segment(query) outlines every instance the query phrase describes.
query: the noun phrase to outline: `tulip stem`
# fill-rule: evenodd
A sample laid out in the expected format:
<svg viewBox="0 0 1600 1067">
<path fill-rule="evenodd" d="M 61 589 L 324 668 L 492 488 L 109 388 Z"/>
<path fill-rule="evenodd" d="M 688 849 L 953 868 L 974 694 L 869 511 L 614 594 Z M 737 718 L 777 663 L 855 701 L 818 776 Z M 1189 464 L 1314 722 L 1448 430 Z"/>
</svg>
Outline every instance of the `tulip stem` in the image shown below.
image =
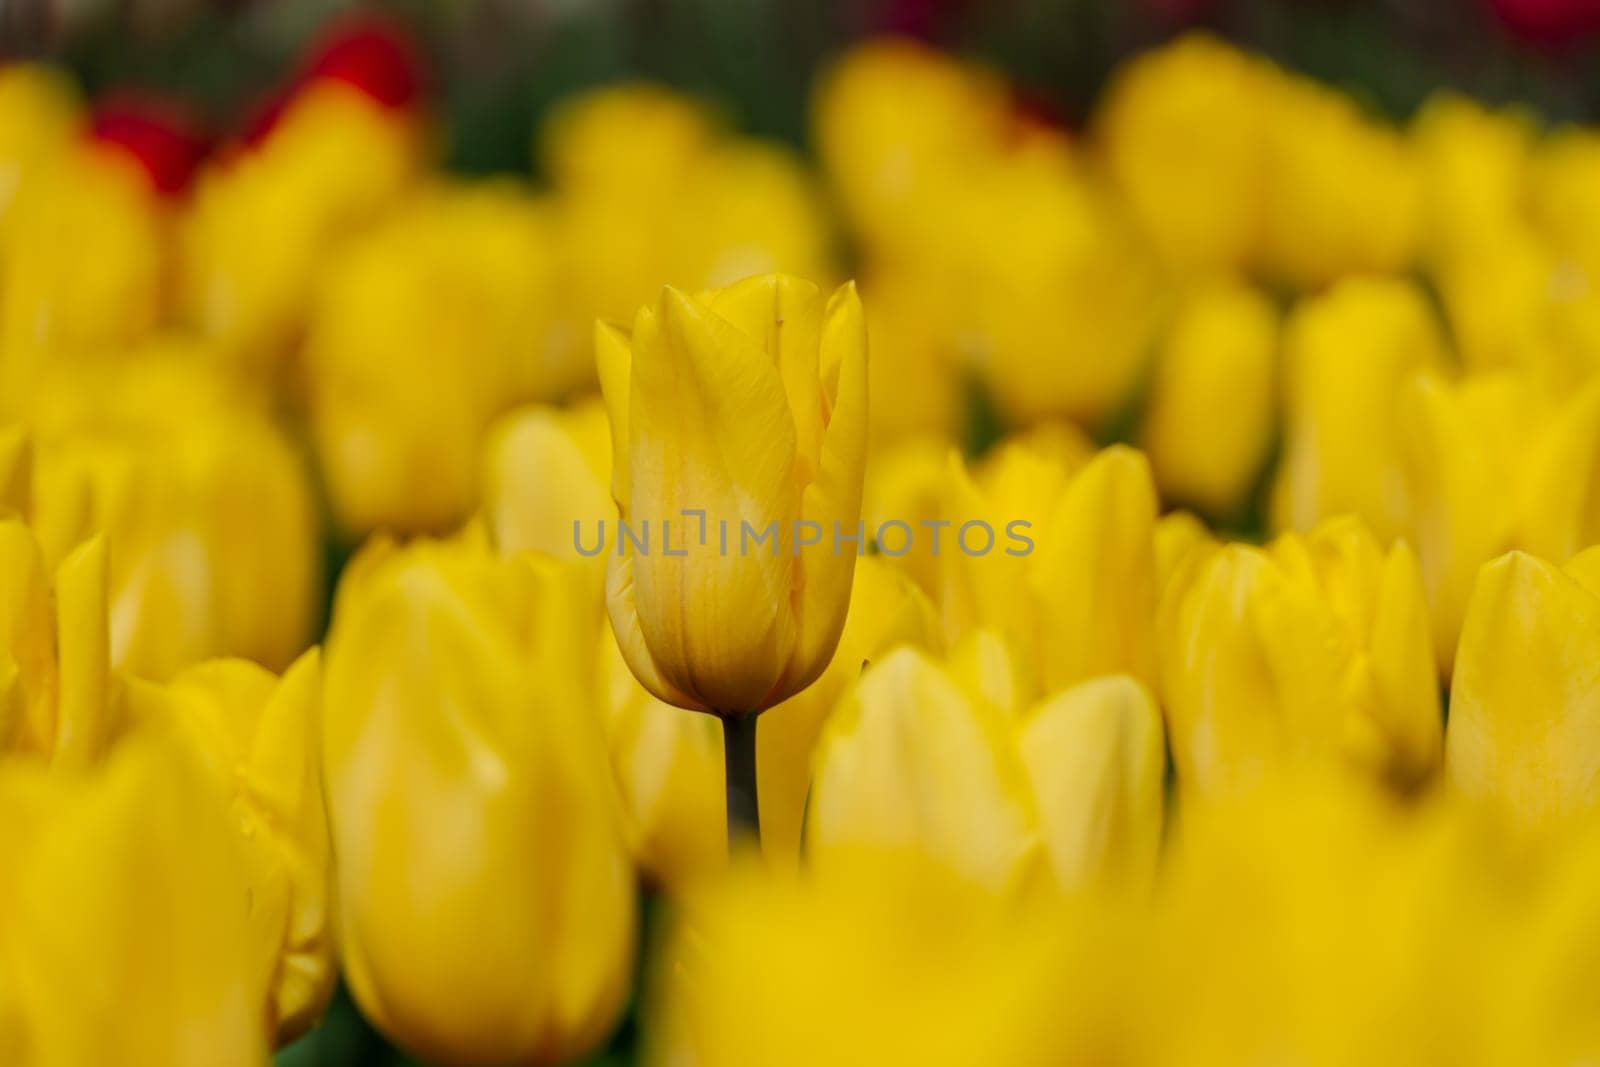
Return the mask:
<svg viewBox="0 0 1600 1067">
<path fill-rule="evenodd" d="M 728 836 L 730 848 L 734 847 L 742 837 L 759 842 L 760 832 L 756 769 L 756 738 L 757 714 L 729 715 L 722 718 L 725 756 Z"/>
</svg>

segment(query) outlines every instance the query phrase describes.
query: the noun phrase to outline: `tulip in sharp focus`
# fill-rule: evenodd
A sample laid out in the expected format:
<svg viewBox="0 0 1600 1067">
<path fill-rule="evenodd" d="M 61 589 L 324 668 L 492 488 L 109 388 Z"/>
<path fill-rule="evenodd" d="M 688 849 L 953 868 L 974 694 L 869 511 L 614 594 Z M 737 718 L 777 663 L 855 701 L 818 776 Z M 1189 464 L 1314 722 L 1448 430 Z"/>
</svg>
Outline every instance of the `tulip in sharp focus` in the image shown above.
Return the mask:
<svg viewBox="0 0 1600 1067">
<path fill-rule="evenodd" d="M 280 680 L 264 668 L 244 660 L 215 660 L 187 669 L 166 685 L 130 681 L 127 713 L 135 723 L 165 728 L 187 743 L 229 807 L 238 834 L 249 890 L 251 955 L 266 988 L 266 1019 L 280 1046 L 300 1035 L 319 1019 L 334 989 L 335 963 L 330 916 L 332 877 L 321 769 L 321 673 L 316 650 L 305 654 Z"/>
<path fill-rule="evenodd" d="M 1233 544 L 1214 551 L 1190 568 L 1185 582 L 1166 591 L 1159 626 L 1162 692 L 1175 766 L 1183 787 L 1203 792 L 1233 788 L 1281 768 L 1332 764 L 1406 787 L 1426 778 L 1440 762 L 1442 731 L 1426 604 L 1415 556 L 1403 541 L 1385 549 L 1358 520 L 1333 520 L 1307 535 L 1287 534 L 1265 549 Z"/>
<path fill-rule="evenodd" d="M 596 328 L 599 368 L 614 439 L 613 491 L 623 521 L 656 537 L 648 552 L 619 537 L 622 553 L 610 561 L 608 607 L 623 654 L 639 680 L 659 698 L 682 707 L 736 717 L 761 711 L 807 686 L 828 664 L 844 621 L 858 546 L 834 538 L 858 535 L 867 414 L 865 329 L 853 285 L 826 296 L 811 283 L 772 274 L 693 297 L 668 287 L 655 306 L 640 310 L 630 337 L 605 323 Z M 684 511 L 703 511 L 705 538 L 694 516 Z"/>
<path fill-rule="evenodd" d="M 818 751 L 807 838 L 817 864 L 829 862 L 840 850 L 909 849 L 925 853 L 980 884 L 1002 891 L 1025 887 L 1042 857 L 1059 885 L 1074 889 L 1109 881 L 1145 885 L 1153 871 L 1161 834 L 1165 760 L 1160 715 L 1147 689 L 1125 675 L 1083 682 L 1017 713 L 996 703 L 960 674 L 911 649 L 901 649 L 869 669 L 836 714 Z"/>
<path fill-rule="evenodd" d="M 1588 549 L 1562 567 L 1517 551 L 1482 567 L 1466 611 L 1451 690 L 1445 761 L 1451 782 L 1469 795 L 1499 803 L 1520 825 L 1538 829 L 1595 809 L 1595 782 L 1600 779 L 1600 692 L 1593 665 L 1600 652 L 1600 549 Z"/>
<path fill-rule="evenodd" d="M 379 543 L 350 564 L 340 590 L 326 654 L 324 758 L 332 841 L 339 882 L 339 932 L 344 974 L 362 1011 L 386 1034 L 424 1058 L 460 1064 L 561 1063 L 594 1048 L 615 1022 L 627 992 L 634 938 L 634 885 L 609 777 L 594 675 L 593 637 L 600 621 L 586 572 L 532 554 L 505 560 L 472 543 L 420 542 L 399 551 Z"/>
</svg>

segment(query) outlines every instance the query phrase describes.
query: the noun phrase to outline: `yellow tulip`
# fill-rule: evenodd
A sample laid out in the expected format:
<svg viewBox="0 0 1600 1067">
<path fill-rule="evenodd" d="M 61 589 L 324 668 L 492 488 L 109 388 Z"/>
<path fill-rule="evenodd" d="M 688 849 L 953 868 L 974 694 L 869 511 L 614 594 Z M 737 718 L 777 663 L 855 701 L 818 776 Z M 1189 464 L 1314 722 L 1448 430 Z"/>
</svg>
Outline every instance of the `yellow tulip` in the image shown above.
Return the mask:
<svg viewBox="0 0 1600 1067">
<path fill-rule="evenodd" d="M 966 266 L 961 300 L 971 305 L 971 361 L 1001 412 L 1017 422 L 1061 416 L 1091 427 L 1106 425 L 1127 406 L 1146 369 L 1165 295 L 1152 266 L 1102 189 L 1073 157 L 1064 138 L 1039 135 L 990 166 L 962 178 L 946 199 L 951 221 L 930 208 L 924 214 L 956 229 L 964 240 L 948 253 Z"/>
<path fill-rule="evenodd" d="M 506 415 L 491 427 L 483 452 L 482 478 L 484 514 L 493 543 L 507 555 L 530 550 L 560 557 L 576 557 L 580 542 L 585 551 L 614 526 L 616 510 L 610 495 L 611 441 L 604 407 L 599 402 L 587 401 L 569 409 L 529 406 Z"/>
<path fill-rule="evenodd" d="M 31 531 L 19 518 L 0 516 L 0 753 L 19 753 L 70 766 L 85 766 L 98 759 L 111 732 L 112 702 L 106 611 L 106 551 L 103 539 L 94 538 L 77 547 L 52 571 Z"/>
<path fill-rule="evenodd" d="M 286 356 L 297 348 L 323 259 L 343 237 L 375 220 L 413 182 L 420 165 L 419 135 L 414 123 L 354 88 L 326 78 L 299 93 L 260 144 L 221 156 L 198 174 L 194 195 L 180 227 L 179 301 L 185 318 L 244 367 L 277 380 L 287 376 Z"/>
<path fill-rule="evenodd" d="M 166 210 L 142 168 L 122 152 L 85 142 L 55 154 L 31 170 L 30 180 L 20 186 L 6 211 L 4 240 L 0 242 L 0 271 L 7 280 L 0 297 L 0 389 L 8 408 L 22 404 L 35 377 L 58 354 L 125 346 L 148 334 L 164 317 L 164 287 L 169 255 Z"/>
<path fill-rule="evenodd" d="M 1442 93 L 1431 98 L 1413 123 L 1411 135 L 1423 175 L 1429 251 L 1434 263 L 1448 263 L 1460 257 L 1474 258 L 1491 254 L 1504 237 L 1523 228 L 1522 201 L 1535 132 L 1533 117 L 1515 110 L 1494 111 L 1458 94 Z"/>
<path fill-rule="evenodd" d="M 727 285 L 749 275 L 782 272 L 821 280 L 834 272 L 830 224 L 811 177 L 794 153 L 773 143 L 731 137 L 708 109 L 688 97 L 646 82 L 605 87 L 559 104 L 541 132 L 540 156 L 554 186 L 554 213 L 560 237 L 563 298 L 583 363 L 581 383 L 593 381 L 590 326 L 595 318 L 627 321 L 640 306 L 652 302 L 664 282 L 690 291 Z"/>
<path fill-rule="evenodd" d="M 1485 840 L 1448 805 L 1401 805 L 1364 783 L 1315 775 L 1269 780 L 1240 794 L 1185 806 L 1164 871 L 1162 899 L 1144 919 L 1144 955 L 1128 994 L 1137 1006 L 1126 1014 L 1124 1061 L 1171 1065 L 1276 1062 L 1323 1065 L 1388 1062 L 1494 1063 L 1481 1058 L 1485 1022 L 1502 1013 L 1504 1001 L 1491 995 L 1495 940 L 1506 923 L 1505 905 L 1488 884 Z"/>
<path fill-rule="evenodd" d="M 207 361 L 212 351 L 169 342 L 151 344 L 110 365 L 96 366 L 94 388 L 85 388 L 79 373 L 67 372 L 43 381 L 26 413 L 35 441 L 31 501 L 25 505 L 49 560 L 59 561 L 88 535 L 105 532 L 110 543 L 111 651 L 114 665 L 142 676 L 163 680 L 182 667 L 220 654 L 244 656 L 279 671 L 308 645 L 321 582 L 315 502 L 305 462 L 258 398 L 237 388 Z"/>
<path fill-rule="evenodd" d="M 1261 261 L 1268 274 L 1305 289 L 1330 283 L 1345 275 L 1403 271 L 1417 258 L 1422 235 L 1422 186 L 1420 170 L 1405 139 L 1394 128 L 1364 115 L 1356 102 L 1345 94 L 1298 76 L 1284 76 L 1263 102 L 1268 115 L 1267 182 Z"/>
<path fill-rule="evenodd" d="M 380 543 L 353 561 L 340 588 L 326 654 L 324 758 L 333 848 L 339 881 L 339 934 L 344 973 L 360 1008 L 381 1030 L 421 1057 L 463 1064 L 563 1062 L 590 1050 L 612 1027 L 626 997 L 634 945 L 634 886 L 610 784 L 592 664 L 597 607 L 588 603 L 583 572 L 531 554 L 506 560 L 473 543 L 419 542 L 397 551 Z"/>
<path fill-rule="evenodd" d="M 238 880 L 242 860 L 215 784 L 179 745 L 143 737 L 120 744 L 102 768 L 87 776 L 51 776 L 15 761 L 0 763 L 0 824 L 5 824 L 7 874 L 0 892 L 0 1020 L 0 1043 L 9 1024 L 24 1067 L 70 1067 L 109 1062 L 134 1067 L 209 1067 L 222 1063 L 246 1066 L 267 1064 L 263 980 L 250 966 L 249 899 Z"/>
<path fill-rule="evenodd" d="M 75 86 L 65 72 L 49 65 L 15 61 L 0 69 L 0 220 L 4 220 L 9 206 L 18 189 L 27 182 L 33 170 L 69 144 L 82 125 L 81 103 Z"/>
<path fill-rule="evenodd" d="M 1592 784 L 1600 761 L 1600 699 L 1591 665 L 1595 649 L 1600 647 L 1600 550 L 1588 549 L 1561 567 L 1521 552 L 1508 553 L 1482 568 L 1468 604 L 1451 689 L 1446 761 L 1450 781 L 1467 795 L 1498 802 L 1519 825 L 1538 829 L 1595 809 Z"/>
<path fill-rule="evenodd" d="M 1185 585 L 1166 596 L 1159 625 L 1163 700 L 1174 761 L 1181 785 L 1200 794 L 1232 789 L 1283 766 L 1346 765 L 1361 773 L 1406 786 L 1428 777 L 1441 758 L 1442 730 L 1425 598 L 1415 556 L 1403 541 L 1385 549 L 1357 519 L 1327 522 L 1308 535 L 1286 534 L 1265 550 L 1229 544 L 1200 561 Z"/>
<path fill-rule="evenodd" d="M 913 536 L 941 520 L 952 441 L 940 437 L 916 436 L 883 447 L 873 446 L 864 476 L 862 514 L 867 530 L 895 536 L 899 528 L 884 525 L 899 522 L 908 524 L 913 534 L 903 551 L 877 557 L 908 574 L 929 597 L 938 597 L 941 557 L 934 554 L 933 538 Z M 871 366 L 877 367 L 876 348 Z"/>
<path fill-rule="evenodd" d="M 1309 530 L 1323 520 L 1348 513 L 1360 515 L 1379 537 L 1392 538 L 1406 530 L 1411 508 L 1398 449 L 1403 422 L 1397 415 L 1400 386 L 1417 370 L 1443 364 L 1442 343 L 1424 295 L 1415 285 L 1395 279 L 1357 279 L 1348 280 L 1297 305 L 1286 327 L 1284 447 L 1273 502 L 1273 523 L 1276 529 Z"/>
<path fill-rule="evenodd" d="M 1273 437 L 1277 404 L 1277 317 L 1270 301 L 1258 290 L 1238 282 L 1218 282 L 1195 291 L 1180 308 L 1157 354 L 1153 384 L 1144 417 L 1142 440 L 1163 495 L 1224 517 L 1240 513 L 1263 467 Z"/>
<path fill-rule="evenodd" d="M 860 558 L 854 574 L 849 608 L 839 642 L 830 664 L 814 684 L 764 713 L 757 741 L 757 768 L 761 799 L 762 847 L 770 861 L 794 865 L 802 853 L 802 834 L 817 741 L 843 696 L 869 664 L 898 646 L 937 647 L 937 620 L 931 603 L 906 575 L 894 568 L 881 555 Z"/>
<path fill-rule="evenodd" d="M 1048 692 L 1100 674 L 1128 673 L 1150 684 L 1154 677 L 1152 626 L 1156 595 L 1153 532 L 1156 519 L 1156 498 L 1148 465 L 1141 453 L 1119 445 L 1106 449 L 1077 470 L 1023 442 L 1011 442 L 985 462 L 975 478 L 952 456 L 945 516 L 949 523 L 941 548 L 942 604 L 948 641 L 979 625 L 1004 630 L 1042 673 L 1041 681 Z M 991 551 L 979 553 L 985 542 L 983 530 L 972 523 L 987 524 L 996 537 Z"/>
<path fill-rule="evenodd" d="M 821 161 L 849 222 L 875 256 L 900 261 L 915 257 L 929 224 L 921 215 L 929 190 L 971 170 L 974 161 L 990 158 L 1004 147 L 1012 126 L 1005 87 L 998 78 L 924 46 L 903 40 L 870 41 L 849 51 L 825 75 L 814 96 L 812 123 Z"/>
<path fill-rule="evenodd" d="M 1418 375 L 1402 393 L 1405 468 L 1413 498 L 1415 536 L 1432 607 L 1441 676 L 1448 677 L 1469 596 L 1481 565 L 1514 547 L 1551 560 L 1565 560 L 1600 539 L 1600 527 L 1577 486 L 1590 486 L 1600 474 L 1600 381 L 1560 398 L 1549 399 L 1526 374 L 1492 373 L 1469 376 L 1452 384 L 1432 375 Z"/>
<path fill-rule="evenodd" d="M 818 751 L 807 836 L 815 862 L 826 864 L 841 850 L 918 850 L 991 890 L 1014 891 L 1026 885 L 1042 858 L 1060 886 L 1076 889 L 1113 879 L 1148 885 L 1160 843 L 1165 759 L 1159 712 L 1145 687 L 1124 675 L 1083 682 L 1033 706 L 1018 718 L 917 650 L 899 649 L 868 670 L 832 720 Z"/>
<path fill-rule="evenodd" d="M 280 680 L 258 665 L 242 660 L 214 660 L 183 671 L 167 685 L 132 682 L 127 696 L 129 717 L 133 722 L 166 728 L 189 745 L 213 781 L 216 793 L 227 800 L 245 860 L 243 873 L 249 885 L 251 954 L 266 989 L 266 1018 L 278 1044 L 285 1044 L 318 1022 L 332 993 L 336 971 L 330 918 L 332 877 L 320 758 L 321 674 L 317 651 L 306 653 Z"/>
<path fill-rule="evenodd" d="M 610 760 L 635 861 L 648 876 L 672 888 L 692 878 L 721 868 L 728 856 L 723 737 L 718 722 L 709 716 L 688 715 L 653 696 L 631 673 L 608 627 L 600 637 L 600 683 Z M 771 805 L 763 802 L 763 815 L 770 813 Z"/>
<path fill-rule="evenodd" d="M 478 463 L 485 432 L 495 417 L 522 401 L 554 398 L 572 385 L 575 377 L 552 324 L 553 240 L 543 206 L 513 186 L 443 188 L 420 195 L 383 224 L 349 245 L 331 267 L 314 307 L 305 348 L 313 430 L 337 520 L 350 535 L 381 528 L 407 532 L 446 530 L 461 522 L 476 504 Z"/>
<path fill-rule="evenodd" d="M 1525 194 L 1526 205 L 1541 235 L 1550 243 L 1559 258 L 1581 285 L 1600 271 L 1600 197 L 1594 189 L 1593 175 L 1600 164 L 1600 135 L 1591 129 L 1566 128 L 1556 131 L 1539 144 L 1529 164 Z"/>
<path fill-rule="evenodd" d="M 1208 35 L 1193 34 L 1134 59 L 1116 74 L 1095 124 L 1109 170 L 1137 223 L 1166 261 L 1182 274 L 1197 274 L 1242 269 L 1250 263 L 1261 235 L 1266 153 L 1266 97 L 1277 90 L 1281 75 L 1269 65 Z"/>
<path fill-rule="evenodd" d="M 1158 607 L 1172 589 L 1181 587 L 1198 564 L 1220 545 L 1202 521 L 1186 511 L 1175 511 L 1161 517 L 1156 524 L 1154 536 L 1158 597 Z"/>
<path fill-rule="evenodd" d="M 872 310 L 868 325 L 871 359 L 869 367 L 869 395 L 873 397 L 870 424 L 875 456 L 885 446 L 924 436 L 950 438 L 960 427 L 965 385 L 958 340 L 959 326 L 948 323 L 948 303 L 933 297 L 935 282 L 913 270 L 885 270 L 862 283 L 863 299 Z"/>
<path fill-rule="evenodd" d="M 844 619 L 858 545 L 837 538 L 858 536 L 867 411 L 865 333 L 860 304 L 851 285 L 826 298 L 814 285 L 784 276 L 766 276 L 694 297 L 667 287 L 655 307 L 640 310 L 631 338 L 605 323 L 596 328 L 600 375 L 611 422 L 614 454 L 613 491 L 623 520 L 641 538 L 656 535 L 651 549 L 632 543 L 621 527 L 609 574 L 608 610 L 624 656 L 635 674 L 654 695 L 677 706 L 735 716 L 758 712 L 805 688 L 823 670 L 832 654 Z M 701 511 L 705 526 L 685 511 Z"/>
<path fill-rule="evenodd" d="M 692 1063 L 716 1067 L 905 1063 L 944 1067 L 991 1062 L 1030 1067 L 1061 1062 L 1063 1013 L 1076 1007 L 1060 995 L 1047 926 L 1031 913 L 1019 917 L 946 869 L 914 857 L 862 857 L 826 868 L 772 876 L 751 865 L 690 895 L 675 918 L 653 986 L 657 992 L 645 1015 L 646 1064 Z"/>
</svg>

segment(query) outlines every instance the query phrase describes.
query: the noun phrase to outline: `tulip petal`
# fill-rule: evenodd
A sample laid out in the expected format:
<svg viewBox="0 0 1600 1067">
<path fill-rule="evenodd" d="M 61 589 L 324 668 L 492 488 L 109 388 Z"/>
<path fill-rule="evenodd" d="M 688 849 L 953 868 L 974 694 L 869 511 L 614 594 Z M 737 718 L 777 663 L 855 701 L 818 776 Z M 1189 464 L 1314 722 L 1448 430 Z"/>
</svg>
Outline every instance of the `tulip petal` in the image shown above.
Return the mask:
<svg viewBox="0 0 1600 1067">
<path fill-rule="evenodd" d="M 1165 746 L 1160 714 L 1147 688 L 1130 676 L 1116 675 L 1084 682 L 1050 699 L 1034 711 L 1019 735 L 1020 754 L 1032 787 L 1047 855 L 1059 885 L 1068 889 L 1082 888 L 1103 878 L 1141 887 L 1153 876 L 1162 835 L 1164 796 Z"/>
</svg>

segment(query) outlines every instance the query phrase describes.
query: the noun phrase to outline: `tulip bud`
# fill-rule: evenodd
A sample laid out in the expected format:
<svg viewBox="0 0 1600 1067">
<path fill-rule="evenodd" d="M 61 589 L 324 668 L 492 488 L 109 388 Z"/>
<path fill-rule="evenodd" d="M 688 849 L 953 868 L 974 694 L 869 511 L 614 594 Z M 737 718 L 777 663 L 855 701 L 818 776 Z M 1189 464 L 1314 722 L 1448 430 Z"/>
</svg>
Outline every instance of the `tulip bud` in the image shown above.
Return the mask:
<svg viewBox="0 0 1600 1067">
<path fill-rule="evenodd" d="M 381 528 L 407 532 L 448 530 L 461 522 L 477 503 L 477 477 L 484 434 L 495 417 L 522 401 L 554 398 L 572 385 L 570 369 L 558 366 L 551 335 L 552 246 L 545 208 L 512 186 L 445 188 L 417 198 L 382 225 L 348 246 L 331 267 L 313 309 L 305 351 L 313 431 L 337 520 L 350 535 Z"/>
<path fill-rule="evenodd" d="M 1521 826 L 1537 830 L 1595 809 L 1592 785 L 1600 762 L 1600 689 L 1596 688 L 1592 664 L 1600 650 L 1600 551 L 1591 548 L 1560 567 L 1521 552 L 1508 553 L 1482 568 L 1468 603 L 1451 687 L 1446 762 L 1450 780 L 1468 796 L 1495 801 Z"/>
<path fill-rule="evenodd" d="M 595 1046 L 613 1026 L 627 991 L 634 943 L 634 888 L 623 839 L 616 820 L 593 677 L 595 620 L 582 572 L 537 556 L 501 559 L 472 544 L 420 542 L 399 551 L 378 544 L 353 561 L 341 586 L 326 653 L 325 776 L 339 891 L 341 958 L 355 1001 L 381 1030 L 421 1057 L 456 1063 L 544 1064 L 571 1060 Z"/>
<path fill-rule="evenodd" d="M 598 367 L 613 430 L 613 496 L 636 537 L 656 536 L 655 545 L 633 544 L 621 529 L 609 573 L 608 610 L 624 656 L 639 680 L 660 699 L 687 708 L 734 716 L 758 712 L 805 688 L 827 666 L 843 624 L 858 546 L 859 518 L 866 429 L 865 332 L 860 304 L 851 285 L 825 298 L 814 285 L 784 276 L 765 276 L 694 298 L 667 287 L 656 307 L 641 309 L 630 340 L 611 325 L 597 327 Z M 696 510 L 706 523 L 697 533 Z"/>
<path fill-rule="evenodd" d="M 832 719 L 818 752 L 807 836 L 817 863 L 829 863 L 836 854 L 862 849 L 918 851 L 994 890 L 1013 891 L 1031 879 L 1042 856 L 1060 886 L 1074 890 L 1109 880 L 1148 885 L 1161 837 L 1165 760 L 1159 712 L 1145 687 L 1122 675 L 1079 684 L 1018 714 L 998 705 L 956 673 L 912 649 L 900 649 L 866 672 Z"/>
<path fill-rule="evenodd" d="M 1413 123 L 1411 134 L 1423 175 L 1429 252 L 1436 263 L 1451 263 L 1462 257 L 1471 258 L 1492 254 L 1497 244 L 1524 226 L 1522 208 L 1527 168 L 1536 130 L 1532 115 L 1516 110 L 1493 111 L 1465 97 L 1442 92 L 1431 98 Z"/>
<path fill-rule="evenodd" d="M 243 854 L 251 908 L 249 929 L 256 962 L 266 990 L 266 1019 L 280 1047 L 316 1024 L 331 997 L 336 972 L 329 913 L 332 872 L 321 773 L 321 671 L 316 650 L 302 656 L 280 680 L 259 666 L 244 660 L 215 660 L 187 669 L 165 686 L 131 681 L 126 701 L 133 721 L 167 728 L 191 747 L 220 797 L 227 797 Z"/>
<path fill-rule="evenodd" d="M 1049 692 L 1103 673 L 1128 673 L 1143 680 L 1153 679 L 1152 623 L 1155 604 L 1155 567 L 1153 539 L 1157 499 L 1143 455 L 1120 445 L 1104 450 L 1077 471 L 1023 444 L 1013 443 L 1000 450 L 974 477 L 953 457 L 945 517 L 950 521 L 940 555 L 946 636 L 952 642 L 971 628 L 985 626 L 1003 630 L 1042 673 L 1043 688 Z M 987 553 L 978 551 L 985 543 L 984 524 L 996 538 Z"/>
<path fill-rule="evenodd" d="M 253 1067 L 267 1064 L 263 980 L 250 966 L 249 898 L 237 881 L 240 859 L 221 795 L 183 747 L 160 738 L 142 737 L 120 743 L 102 768 L 85 777 L 51 776 L 16 761 L 0 764 L 0 825 L 4 826 L 7 871 L 0 895 L 0 1048 L 8 1025 L 28 1067 L 68 1067 L 113 1062 L 130 1067 L 208 1067 L 221 1063 Z"/>
<path fill-rule="evenodd" d="M 1196 506 L 1212 515 L 1235 516 L 1244 508 L 1265 461 L 1272 440 L 1277 404 L 1277 316 L 1269 300 L 1254 288 L 1238 283 L 1217 283 L 1197 291 L 1179 311 L 1158 354 L 1153 385 L 1141 435 L 1157 481 L 1166 497 Z"/>
<path fill-rule="evenodd" d="M 1415 556 L 1402 541 L 1386 551 L 1357 519 L 1332 520 L 1309 535 L 1284 535 L 1266 550 L 1229 544 L 1201 561 L 1185 587 L 1173 589 L 1163 605 L 1159 629 L 1163 694 L 1174 761 L 1182 785 L 1203 792 L 1234 788 L 1278 767 L 1334 763 L 1404 786 L 1425 778 L 1439 761 L 1442 729 L 1434 680 L 1427 611 Z"/>
<path fill-rule="evenodd" d="M 1273 505 L 1273 525 L 1279 529 L 1309 530 L 1326 519 L 1352 512 L 1365 520 L 1379 537 L 1391 538 L 1406 530 L 1411 508 L 1399 452 L 1404 419 L 1397 414 L 1400 385 L 1419 369 L 1442 365 L 1442 345 L 1423 293 L 1409 282 L 1387 279 L 1350 279 L 1317 297 L 1302 300 L 1291 316 L 1285 332 L 1285 434 Z"/>
</svg>

